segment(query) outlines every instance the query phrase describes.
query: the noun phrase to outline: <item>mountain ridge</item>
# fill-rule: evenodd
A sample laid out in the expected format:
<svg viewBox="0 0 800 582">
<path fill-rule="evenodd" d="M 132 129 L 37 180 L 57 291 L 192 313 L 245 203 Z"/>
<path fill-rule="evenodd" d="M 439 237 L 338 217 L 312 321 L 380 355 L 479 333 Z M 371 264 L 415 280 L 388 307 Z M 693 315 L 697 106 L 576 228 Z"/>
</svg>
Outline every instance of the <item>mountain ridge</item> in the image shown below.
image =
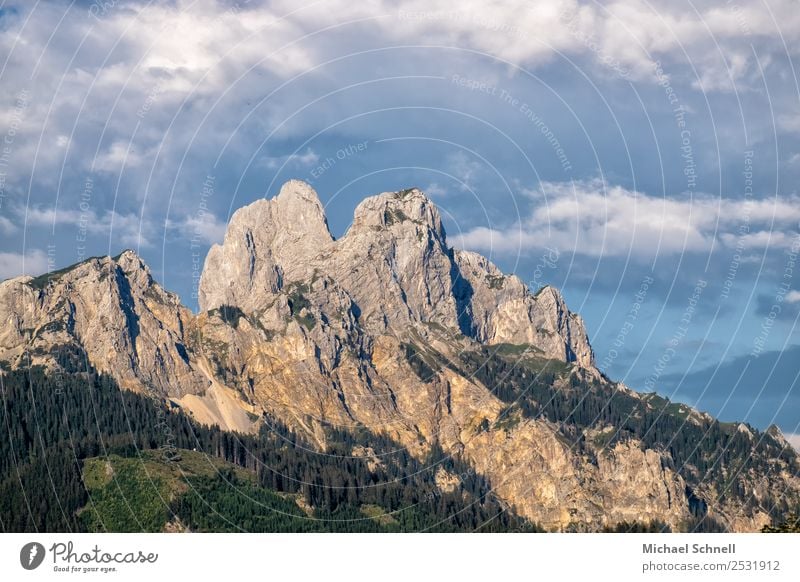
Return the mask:
<svg viewBox="0 0 800 582">
<path fill-rule="evenodd" d="M 701 512 L 732 530 L 754 530 L 769 522 L 771 509 L 798 498 L 797 454 L 783 453 L 779 436 L 724 428 L 709 417 L 695 416 L 659 397 L 639 395 L 599 374 L 581 317 L 569 311 L 558 290 L 548 286 L 534 294 L 518 277 L 505 275 L 483 256 L 450 248 L 436 207 L 417 189 L 383 193 L 360 202 L 349 231 L 338 240 L 331 236 L 320 199 L 308 184 L 290 180 L 273 199 L 257 201 L 233 213 L 223 243 L 210 249 L 200 281 L 200 312 L 194 315 L 154 281 L 145 263 L 132 251 L 84 262 L 49 276 L 17 278 L 0 283 L 0 318 L 9 323 L 0 333 L 0 359 L 17 368 L 40 363 L 52 369 L 66 366 L 64 354 L 83 359 L 127 388 L 177 405 L 199 421 L 242 433 L 257 433 L 262 413 L 278 419 L 326 451 L 329 426 L 346 431 L 366 430 L 397 442 L 421 460 L 436 446 L 462 459 L 493 484 L 494 492 L 521 515 L 549 529 L 599 529 L 642 519 L 662 522 L 679 531 Z M 759 469 L 745 469 L 750 448 Z M 790 498 L 773 497 L 779 486 Z M 746 493 L 728 493 L 734 485 Z"/>
<path fill-rule="evenodd" d="M 505 276 L 494 264 L 477 254 L 450 248 L 437 208 L 416 188 L 370 196 L 356 206 L 353 223 L 342 238 L 333 240 L 318 197 L 311 187 L 299 181 L 288 181 L 273 200 L 260 200 L 233 213 L 223 244 L 211 246 L 200 280 L 199 305 L 202 312 L 228 304 L 252 312 L 263 306 L 265 294 L 275 294 L 290 283 L 302 283 L 324 274 L 356 304 L 363 326 L 383 332 L 395 325 L 433 321 L 479 341 L 491 343 L 533 343 L 556 359 L 574 360 L 584 367 L 594 367 L 594 356 L 581 318 L 569 311 L 558 290 L 545 286 L 547 306 L 539 310 L 537 299 L 517 276 Z M 536 333 L 541 327 L 548 333 Z"/>
</svg>

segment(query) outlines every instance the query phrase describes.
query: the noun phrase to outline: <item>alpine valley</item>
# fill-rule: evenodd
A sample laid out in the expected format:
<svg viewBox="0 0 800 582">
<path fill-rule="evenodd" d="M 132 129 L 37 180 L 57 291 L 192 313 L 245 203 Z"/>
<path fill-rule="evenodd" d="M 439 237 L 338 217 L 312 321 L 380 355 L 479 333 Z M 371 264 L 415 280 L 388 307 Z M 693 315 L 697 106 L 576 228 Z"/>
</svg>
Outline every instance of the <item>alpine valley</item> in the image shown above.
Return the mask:
<svg viewBox="0 0 800 582">
<path fill-rule="evenodd" d="M 232 215 L 223 243 L 210 248 L 199 284 L 199 313 L 193 313 L 154 280 L 146 264 L 130 249 L 115 257 L 99 257 L 38 277 L 20 277 L 0 282 L 0 341 L 5 437 L 0 462 L 0 522 L 6 531 L 753 531 L 779 522 L 800 505 L 800 459 L 775 426 L 763 432 L 741 423 L 725 423 L 654 394 L 639 394 L 598 371 L 582 319 L 568 309 L 558 290 L 548 286 L 533 293 L 518 277 L 506 275 L 483 256 L 449 247 L 437 208 L 416 188 L 364 199 L 346 235 L 333 238 L 316 191 L 301 181 L 289 181 L 273 199 L 258 200 Z"/>
</svg>

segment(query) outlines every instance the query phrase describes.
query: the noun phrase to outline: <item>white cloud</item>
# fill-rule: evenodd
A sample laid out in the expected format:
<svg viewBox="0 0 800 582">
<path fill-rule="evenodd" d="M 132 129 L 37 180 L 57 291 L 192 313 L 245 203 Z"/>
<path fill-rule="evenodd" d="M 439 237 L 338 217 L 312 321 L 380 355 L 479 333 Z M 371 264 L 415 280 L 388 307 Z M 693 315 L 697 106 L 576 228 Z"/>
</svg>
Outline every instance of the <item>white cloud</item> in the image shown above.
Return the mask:
<svg viewBox="0 0 800 582">
<path fill-rule="evenodd" d="M 794 41 L 800 39 L 800 14 L 792 0 L 771 0 L 768 12 L 760 0 L 739 0 L 733 5 L 688 5 L 668 1 L 626 0 L 600 4 L 570 0 L 543 0 L 532 3 L 526 0 L 464 0 L 456 6 L 448 0 L 409 0 L 400 5 L 388 0 L 378 0 L 368 3 L 355 3 L 344 0 L 331 0 L 325 3 L 326 10 L 302 11 L 298 16 L 319 27 L 361 18 L 371 18 L 370 22 L 382 35 L 401 42 L 423 39 L 429 43 L 461 47 L 482 52 L 527 68 L 548 62 L 561 54 L 573 59 L 584 55 L 599 65 L 620 64 L 634 79 L 655 81 L 653 70 L 656 61 L 675 61 L 683 70 L 689 65 L 695 88 L 702 90 L 732 90 L 750 76 L 757 82 L 758 69 L 752 61 L 752 46 L 757 46 L 761 57 L 784 50 L 774 42 L 780 34 L 794 51 Z M 286 0 L 278 4 L 288 11 L 295 4 Z"/>
<path fill-rule="evenodd" d="M 223 241 L 227 226 L 225 222 L 220 221 L 215 215 L 206 211 L 196 215 L 187 217 L 179 221 L 168 221 L 167 226 L 170 229 L 176 231 L 194 244 L 201 242 L 207 244 L 221 243 Z"/>
<path fill-rule="evenodd" d="M 31 275 L 35 276 L 47 271 L 48 263 L 46 254 L 40 250 L 32 250 L 25 254 L 8 252 L 0 252 L 0 280 L 6 279 L 22 275 Z"/>
<path fill-rule="evenodd" d="M 81 215 L 79 211 L 65 210 L 57 210 L 51 207 L 31 206 L 27 209 L 17 209 L 16 213 L 25 222 L 26 226 L 43 226 L 47 227 L 62 224 L 73 224 L 77 225 Z M 93 212 L 91 216 L 93 220 L 97 220 Z"/>
<path fill-rule="evenodd" d="M 175 198 L 150 196 L 145 211 L 152 216 L 193 188 L 184 182 L 200 166 L 208 166 L 222 150 L 234 160 L 225 170 L 235 173 L 237 160 L 247 159 L 279 125 L 281 137 L 297 138 L 302 124 L 303 138 L 325 128 L 330 129 L 345 115 L 362 112 L 358 83 L 375 81 L 380 75 L 431 70 L 487 73 L 510 87 L 516 70 L 493 62 L 493 56 L 532 70 L 566 56 L 582 69 L 597 67 L 609 57 L 631 70 L 633 77 L 653 82 L 653 60 L 663 60 L 666 73 L 680 89 L 727 89 L 731 79 L 739 83 L 755 73 L 752 44 L 770 73 L 781 75 L 777 32 L 782 32 L 791 52 L 800 50 L 800 12 L 790 0 L 771 0 L 770 7 L 778 26 L 758 0 L 738 0 L 736 7 L 696 4 L 698 12 L 664 1 L 627 0 L 600 4 L 570 0 L 466 0 L 456 5 L 445 0 L 369 1 L 324 0 L 308 7 L 289 0 L 229 3 L 209 0 L 176 0 L 170 3 L 116 2 L 99 19 L 89 18 L 86 9 L 57 2 L 19 3 L 17 16 L 4 15 L 0 52 L 9 56 L 0 85 L 0 128 L 19 125 L 14 145 L 15 176 L 9 178 L 9 187 L 27 188 L 31 179 L 41 202 L 48 191 L 81 192 L 73 187 L 92 167 L 108 175 L 127 169 L 121 190 L 119 215 L 97 209 L 96 228 L 109 228 L 112 216 L 123 240 L 153 242 L 154 231 L 139 223 L 136 205 L 155 184 L 174 185 Z M 716 237 L 727 244 L 730 233 L 715 233 L 702 224 L 685 224 L 684 206 L 667 205 L 653 226 L 642 216 L 656 216 L 659 202 L 638 197 L 637 231 L 632 239 L 619 218 L 580 231 L 597 254 L 621 252 L 633 245 L 648 255 L 654 243 L 648 229 L 663 232 L 662 251 L 671 253 L 681 248 L 705 248 Z M 530 230 L 542 217 L 521 221 L 518 237 L 476 230 L 471 237 L 510 248 L 542 238 Z M 450 169 L 470 187 L 479 183 L 480 164 L 464 156 L 449 160 Z M 307 167 L 320 160 L 309 148 L 297 155 L 264 160 L 271 169 L 286 163 Z M 780 122 L 794 128 L 798 118 L 787 109 L 775 112 Z M 29 89 L 25 110 L 13 108 L 18 88 Z M 554 233 L 568 238 L 570 231 L 563 216 Z M 628 204 L 631 195 L 608 199 L 612 204 Z M 435 102 L 426 94 L 410 96 L 421 103 Z M 380 85 L 368 85 L 371 96 L 380 94 Z M 747 244 L 760 245 L 762 235 L 753 235 Z M 683 105 L 692 106 L 688 93 L 681 93 Z M 336 97 L 354 109 L 337 108 Z M 441 47 L 428 50 L 407 48 L 418 45 Z M 315 103 L 335 90 L 343 92 Z M 316 68 L 330 59 L 334 65 Z M 207 238 L 218 236 L 214 226 Z"/>
<path fill-rule="evenodd" d="M 32 206 L 27 210 L 26 227 L 51 227 L 60 225 L 73 226 L 76 230 L 83 229 L 90 235 L 108 237 L 114 241 L 112 246 L 137 248 L 153 246 L 159 233 L 155 225 L 134 213 L 122 213 L 114 211 L 105 211 L 99 214 L 90 209 L 83 212 L 76 210 L 55 210 L 50 207 Z M 205 211 L 177 220 L 168 220 L 166 224 L 168 230 L 178 233 L 190 241 L 201 242 L 209 244 L 221 242 L 226 230 L 226 224 L 209 211 Z M 21 221 L 25 219 L 24 209 L 16 209 Z"/>
<path fill-rule="evenodd" d="M 475 182 L 482 170 L 482 165 L 476 159 L 469 157 L 463 150 L 456 153 L 449 155 L 446 161 L 446 170 L 449 174 L 460 182 L 459 188 L 463 191 L 470 191 L 475 189 Z"/>
<path fill-rule="evenodd" d="M 597 29 L 602 51 L 611 55 L 627 66 L 640 78 L 652 77 L 653 62 L 664 60 L 670 70 L 680 69 L 692 79 L 693 88 L 702 91 L 732 91 L 758 87 L 760 70 L 752 58 L 755 49 L 763 66 L 770 62 L 770 55 L 786 52 L 775 39 L 783 37 L 796 55 L 794 43 L 800 36 L 800 14 L 792 0 L 770 0 L 768 10 L 760 0 L 738 0 L 734 3 L 685 4 L 665 1 L 639 0 L 620 0 L 592 10 L 592 23 Z"/>
<path fill-rule="evenodd" d="M 800 434 L 794 434 L 790 433 L 784 435 L 787 441 L 794 447 L 796 451 L 800 452 Z"/>
<path fill-rule="evenodd" d="M 790 290 L 786 295 L 784 299 L 788 303 L 800 303 L 800 291 L 796 290 Z"/>
<path fill-rule="evenodd" d="M 800 42 L 800 12 L 790 0 L 770 0 L 780 30 L 758 0 L 739 0 L 735 6 L 697 6 L 698 13 L 666 1 L 626 0 L 601 5 L 571 0 L 466 0 L 456 6 L 446 0 L 409 0 L 401 5 L 385 0 L 357 3 L 343 0 L 324 0 L 308 7 L 289 0 L 230 3 L 207 0 L 178 0 L 168 3 L 116 2 L 95 19 L 84 10 L 49 1 L 19 5 L 15 17 L 4 15 L 7 27 L 0 39 L 0 53 L 9 55 L 0 90 L 11 106 L 18 86 L 29 89 L 30 101 L 21 116 L 15 150 L 19 179 L 26 182 L 34 159 L 40 181 L 54 180 L 66 162 L 73 169 L 116 173 L 124 166 L 149 174 L 157 151 L 165 172 L 179 164 L 188 147 L 213 149 L 215 154 L 236 124 L 285 80 L 291 83 L 267 101 L 247 126 L 261 138 L 311 100 L 297 86 L 314 79 L 313 98 L 362 79 L 364 72 L 354 66 L 352 78 L 342 78 L 319 64 L 395 45 L 428 44 L 454 48 L 450 54 L 434 49 L 444 71 L 469 56 L 471 65 L 490 63 L 493 56 L 530 69 L 566 56 L 580 68 L 607 68 L 607 58 L 620 63 L 636 78 L 654 82 L 653 60 L 664 60 L 664 72 L 709 91 L 755 75 L 751 43 L 767 64 L 770 55 L 785 50 L 774 41 L 779 31 L 793 52 Z M 13 106 L 0 108 L 0 127 L 7 127 L 15 114 Z M 405 51 L 411 65 L 431 58 L 423 52 Z M 336 111 L 301 115 L 292 122 L 305 124 L 312 115 L 336 116 Z"/>
<path fill-rule="evenodd" d="M 800 132 L 800 115 L 781 114 L 777 116 L 777 129 L 784 133 L 795 133 Z M 790 159 L 790 163 L 795 162 L 798 155 L 797 153 Z"/>
<path fill-rule="evenodd" d="M 103 171 L 111 173 L 117 173 L 121 171 L 125 168 L 135 168 L 141 165 L 144 158 L 132 146 L 121 141 L 115 141 L 108 150 L 100 154 L 95 161 L 94 168 L 98 171 Z"/>
<path fill-rule="evenodd" d="M 547 246 L 591 256 L 631 256 L 641 259 L 650 259 L 659 254 L 671 255 L 686 252 L 702 252 L 710 249 L 715 239 L 732 248 L 742 239 L 746 248 L 766 247 L 769 234 L 772 248 L 788 246 L 794 235 L 791 230 L 800 219 L 800 199 L 790 198 L 746 202 L 717 199 L 701 194 L 691 199 L 660 198 L 614 186 L 607 186 L 598 180 L 585 182 L 543 183 L 540 191 L 526 194 L 534 198 L 535 205 L 530 215 L 503 229 L 478 227 L 456 238 L 457 244 L 465 248 L 507 253 L 517 253 L 530 247 L 541 248 Z M 749 216 L 749 224 L 773 225 L 772 231 L 753 231 L 740 238 L 736 231 L 745 221 Z"/>
<path fill-rule="evenodd" d="M 440 198 L 444 197 L 448 195 L 447 189 L 434 182 L 435 183 L 430 183 L 427 187 L 423 188 L 424 193 L 429 197 L 434 198 Z"/>
<path fill-rule="evenodd" d="M 794 246 L 798 246 L 798 233 L 789 231 L 783 231 L 776 228 L 771 230 L 759 230 L 745 234 L 729 233 L 721 233 L 720 238 L 725 245 L 732 248 L 740 248 L 744 250 L 785 249 L 790 249 Z"/>
<path fill-rule="evenodd" d="M 135 248 L 153 246 L 153 238 L 156 234 L 154 226 L 148 220 L 142 220 L 138 214 L 132 213 L 122 213 L 112 210 L 107 210 L 99 214 L 90 208 L 84 212 L 76 210 L 56 210 L 50 207 L 30 206 L 26 213 L 23 208 L 16 210 L 21 219 L 25 219 L 26 226 L 38 226 L 51 227 L 55 225 L 70 225 L 76 229 L 84 229 L 90 235 L 109 237 L 116 244 Z"/>
<path fill-rule="evenodd" d="M 114 211 L 106 211 L 100 220 L 90 227 L 90 232 L 99 235 L 108 236 L 110 240 L 117 241 L 123 246 L 132 248 L 147 247 L 153 246 L 154 227 L 148 222 L 143 220 L 136 214 L 121 214 Z"/>
<path fill-rule="evenodd" d="M 266 157 L 262 159 L 262 163 L 269 169 L 277 169 L 289 165 L 293 165 L 306 168 L 316 165 L 319 160 L 319 156 L 309 147 L 302 153 L 289 154 L 284 156 Z"/>
<path fill-rule="evenodd" d="M 0 216 L 0 232 L 4 235 L 8 235 L 15 234 L 19 230 L 17 226 L 12 222 L 8 218 Z"/>
<path fill-rule="evenodd" d="M 204 115 L 217 98 L 228 95 L 223 110 L 247 113 L 255 97 L 263 97 L 265 87 L 314 67 L 314 42 L 303 42 L 303 27 L 260 2 L 245 3 L 242 10 L 229 10 L 230 5 L 209 0 L 179 0 L 173 3 L 116 2 L 96 18 L 88 16 L 88 8 L 51 2 L 18 5 L 3 15 L 3 33 L 0 37 L 0 53 L 9 56 L 0 78 L 0 127 L 6 128 L 15 123 L 14 160 L 19 180 L 25 181 L 31 173 L 33 159 L 42 177 L 58 177 L 68 155 L 70 170 L 118 173 L 122 166 L 149 171 L 157 152 L 171 161 L 181 156 Z M 16 94 L 24 88 L 29 98 L 22 112 L 14 107 Z M 227 123 L 215 118 L 213 123 L 231 130 Z M 171 143 L 163 143 L 167 130 Z"/>
</svg>

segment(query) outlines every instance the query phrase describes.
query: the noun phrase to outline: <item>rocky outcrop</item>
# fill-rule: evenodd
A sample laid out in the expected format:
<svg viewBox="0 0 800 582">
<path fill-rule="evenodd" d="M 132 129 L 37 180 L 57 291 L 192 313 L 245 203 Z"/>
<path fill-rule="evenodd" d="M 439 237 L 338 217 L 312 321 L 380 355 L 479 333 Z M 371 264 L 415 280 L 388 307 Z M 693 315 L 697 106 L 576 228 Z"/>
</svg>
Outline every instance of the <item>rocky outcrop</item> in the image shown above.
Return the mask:
<svg viewBox="0 0 800 582">
<path fill-rule="evenodd" d="M 273 200 L 261 200 L 235 212 L 222 245 L 215 245 L 209 253 L 200 283 L 200 306 L 203 312 L 222 305 L 237 306 L 247 313 L 259 312 L 290 286 L 305 286 L 323 276 L 327 282 L 326 290 L 348 298 L 361 326 L 370 332 L 403 335 L 409 326 L 434 323 L 484 343 L 531 344 L 547 356 L 593 368 L 593 356 L 582 319 L 569 311 L 559 292 L 550 286 L 533 295 L 517 276 L 506 276 L 490 262 L 477 254 L 449 248 L 438 210 L 417 188 L 366 198 L 355 210 L 353 224 L 343 238 L 335 242 L 329 233 L 322 206 L 315 192 L 304 182 L 289 181 Z"/>
<path fill-rule="evenodd" d="M 260 200 L 238 210 L 232 216 L 222 245 L 213 245 L 207 256 L 199 287 L 199 302 L 202 312 L 224 305 L 234 305 L 251 312 L 263 307 L 264 300 L 282 289 L 286 282 L 308 279 L 310 259 L 333 240 L 328 228 L 322 206 L 315 191 L 308 184 L 293 180 L 285 184 L 274 200 Z"/>
<path fill-rule="evenodd" d="M 179 396 L 203 391 L 210 381 L 191 363 L 186 346 L 185 330 L 193 315 L 181 305 L 177 296 L 164 290 L 154 281 L 148 268 L 133 251 L 126 251 L 117 257 L 92 258 L 71 268 L 36 278 L 23 277 L 0 282 L 0 317 L 4 324 L 0 336 L 0 358 L 19 365 L 40 364 L 52 366 L 61 358 L 74 353 L 74 347 L 78 346 L 97 370 L 113 375 L 123 387 L 160 396 Z"/>
<path fill-rule="evenodd" d="M 600 451 L 595 463 L 590 463 L 575 452 L 550 423 L 526 420 L 507 431 L 484 432 L 467 444 L 467 455 L 480 473 L 491 476 L 494 489 L 503 499 L 514 500 L 516 511 L 536 521 L 547 529 L 556 531 L 575 528 L 579 531 L 594 531 L 619 523 L 649 523 L 659 520 L 669 524 L 676 532 L 684 529 L 691 518 L 685 492 L 685 483 L 679 475 L 666 467 L 661 454 L 651 450 L 643 450 L 638 442 L 619 444 L 612 449 Z"/>
<path fill-rule="evenodd" d="M 322 259 L 323 264 L 329 265 L 329 274 L 349 292 L 359 309 L 363 325 L 371 331 L 400 333 L 412 323 L 435 322 L 454 330 L 458 330 L 458 307 L 453 293 L 452 262 L 438 210 L 419 190 L 412 189 L 395 193 L 385 193 L 365 200 L 356 208 L 353 223 L 347 233 Z"/>
<path fill-rule="evenodd" d="M 557 289 L 548 285 L 533 295 L 520 278 L 514 275 L 505 275 L 487 259 L 476 253 L 467 251 L 456 251 L 455 258 L 465 295 L 472 335 L 479 341 L 491 344 L 503 343 L 518 344 L 528 344 L 538 349 L 547 357 L 577 363 L 582 366 L 589 368 L 594 366 L 594 356 L 583 321 L 580 316 L 569 311 L 563 298 Z"/>
</svg>

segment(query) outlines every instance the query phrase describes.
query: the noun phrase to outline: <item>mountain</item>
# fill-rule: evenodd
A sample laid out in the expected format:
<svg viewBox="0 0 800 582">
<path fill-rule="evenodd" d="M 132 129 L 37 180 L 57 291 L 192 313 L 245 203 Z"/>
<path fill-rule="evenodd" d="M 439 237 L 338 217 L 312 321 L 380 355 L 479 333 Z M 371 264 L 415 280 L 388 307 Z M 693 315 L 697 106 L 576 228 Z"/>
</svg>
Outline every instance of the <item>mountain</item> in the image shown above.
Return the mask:
<svg viewBox="0 0 800 582">
<path fill-rule="evenodd" d="M 420 463 L 439 449 L 480 476 L 509 510 L 548 530 L 596 531 L 623 523 L 663 523 L 675 531 L 700 527 L 744 531 L 756 530 L 799 503 L 798 457 L 775 427 L 763 433 L 742 424 L 727 424 L 654 395 L 642 395 L 606 378 L 596 368 L 584 324 L 552 286 L 531 292 L 517 276 L 505 274 L 481 255 L 449 248 L 438 210 L 417 188 L 367 197 L 356 209 L 352 225 L 339 241 L 331 235 L 317 192 L 301 181 L 289 181 L 273 199 L 257 201 L 233 213 L 223 243 L 209 250 L 199 286 L 200 312 L 194 315 L 154 281 L 146 265 L 130 250 L 116 257 L 96 258 L 39 278 L 21 277 L 0 283 L 0 357 L 9 369 L 42 365 L 52 373 L 86 365 L 113 378 L 121 387 L 166 402 L 200 423 L 255 436 L 268 418 L 276 419 L 321 453 L 333 449 L 341 434 L 367 434 L 372 439 L 390 439 Z M 438 480 L 442 490 L 464 487 L 457 476 L 447 473 Z M 349 451 L 352 457 L 364 456 L 370 440 Z"/>
<path fill-rule="evenodd" d="M 396 334 L 410 327 L 437 325 L 484 343 L 533 343 L 549 357 L 572 361 L 588 367 L 593 366 L 593 357 L 582 320 L 568 311 L 558 291 L 548 287 L 535 298 L 518 277 L 503 275 L 492 263 L 476 254 L 449 249 L 438 210 L 417 188 L 368 198 L 356 208 L 352 226 L 341 240 L 335 241 L 329 231 L 321 203 L 311 187 L 299 181 L 289 181 L 274 200 L 260 200 L 234 213 L 223 244 L 211 248 L 200 282 L 200 309 L 206 311 L 228 305 L 237 307 L 248 313 L 261 312 L 284 291 L 309 287 L 307 293 L 315 296 L 308 310 L 309 316 L 341 314 L 330 326 L 355 340 L 354 324 L 371 335 Z M 318 280 L 322 286 L 322 293 L 310 289 Z"/>
</svg>

